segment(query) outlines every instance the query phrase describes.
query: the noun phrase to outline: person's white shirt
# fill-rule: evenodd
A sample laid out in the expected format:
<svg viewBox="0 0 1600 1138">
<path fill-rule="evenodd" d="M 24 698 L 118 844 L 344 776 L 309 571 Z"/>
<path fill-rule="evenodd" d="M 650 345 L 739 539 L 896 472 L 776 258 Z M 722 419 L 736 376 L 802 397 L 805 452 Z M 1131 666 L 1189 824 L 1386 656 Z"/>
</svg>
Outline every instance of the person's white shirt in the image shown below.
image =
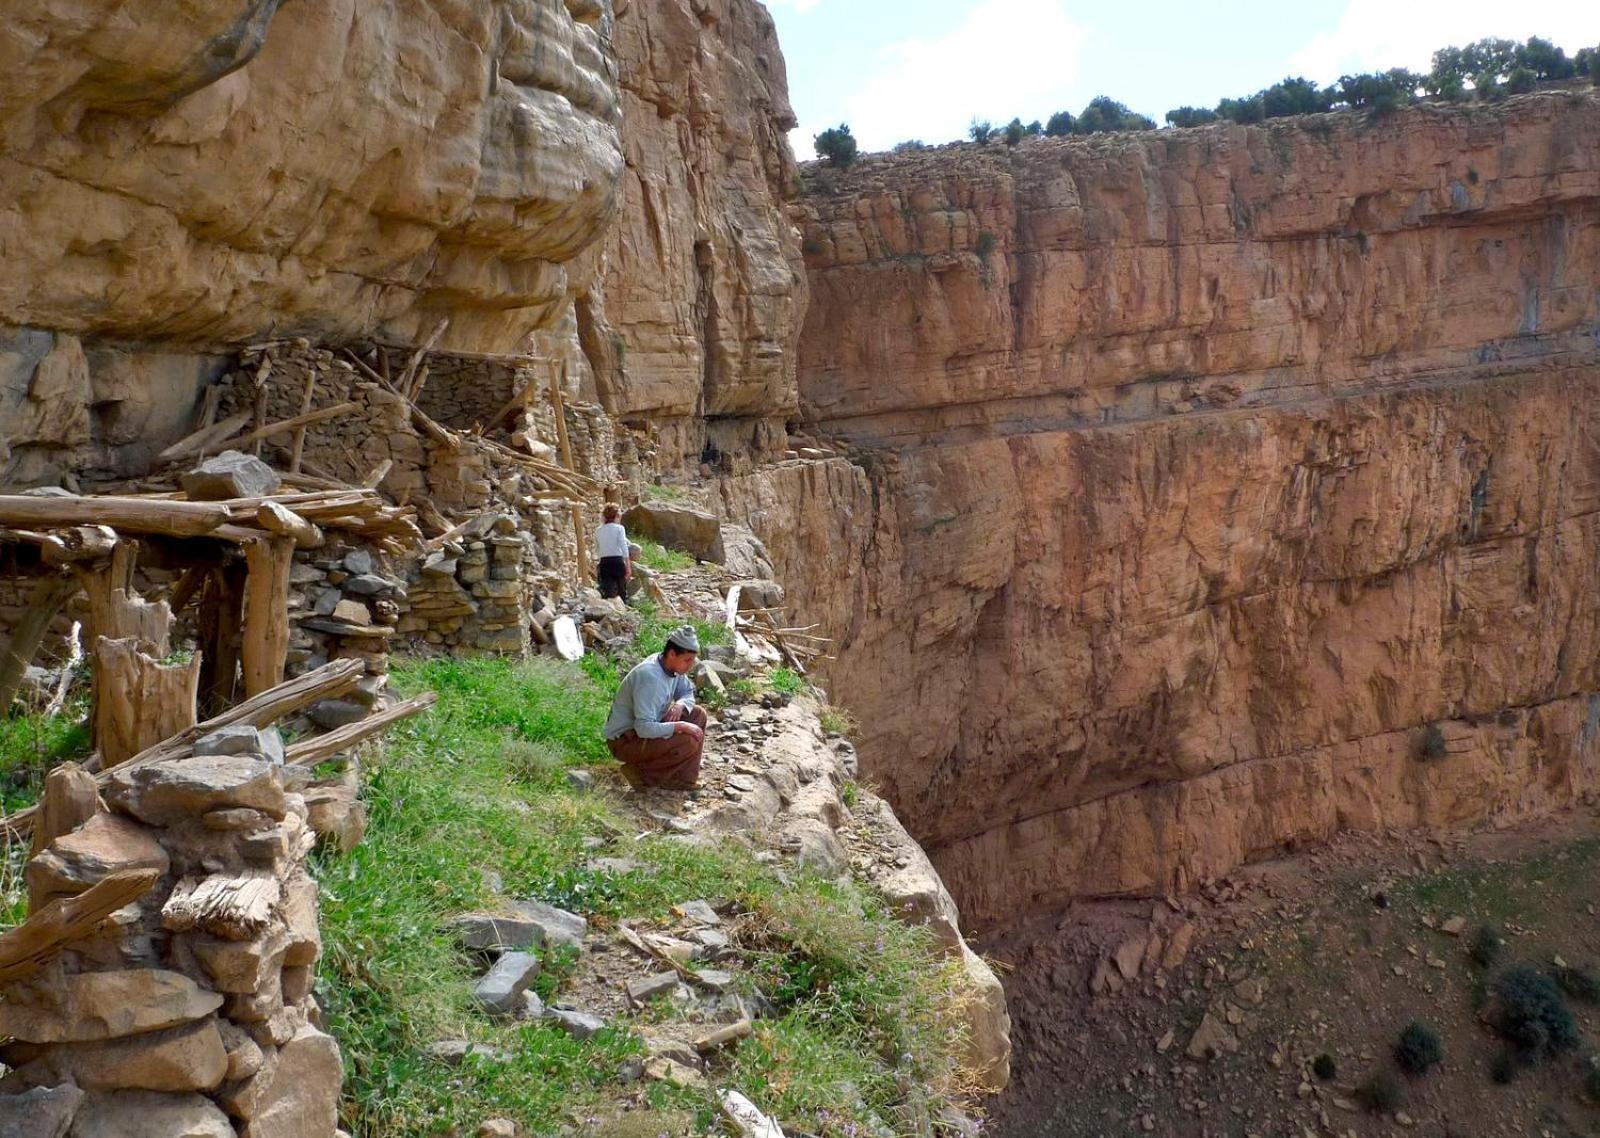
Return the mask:
<svg viewBox="0 0 1600 1138">
<path fill-rule="evenodd" d="M 629 543 L 626 531 L 623 525 L 617 522 L 609 522 L 601 525 L 596 532 L 596 541 L 599 557 L 618 557 L 627 558 L 629 553 Z"/>
</svg>

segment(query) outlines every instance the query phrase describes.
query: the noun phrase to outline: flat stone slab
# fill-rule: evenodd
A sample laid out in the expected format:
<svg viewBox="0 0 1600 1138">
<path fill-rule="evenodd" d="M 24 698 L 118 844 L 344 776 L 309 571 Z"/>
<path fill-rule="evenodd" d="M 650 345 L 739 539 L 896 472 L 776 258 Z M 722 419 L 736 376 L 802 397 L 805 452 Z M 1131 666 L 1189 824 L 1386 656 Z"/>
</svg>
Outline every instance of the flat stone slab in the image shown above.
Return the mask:
<svg viewBox="0 0 1600 1138">
<path fill-rule="evenodd" d="M 474 988 L 474 998 L 481 1007 L 493 1014 L 509 1016 L 519 1011 L 522 995 L 539 973 L 540 967 L 537 957 L 530 953 L 511 952 L 502 956 Z"/>
<path fill-rule="evenodd" d="M 193 750 L 196 756 L 236 756 L 243 755 L 263 757 L 280 766 L 284 758 L 284 747 L 281 734 L 274 728 L 261 729 L 243 724 L 235 724 L 218 729 L 195 742 Z"/>
<path fill-rule="evenodd" d="M 475 1055 L 490 1062 L 501 1063 L 511 1062 L 512 1057 L 509 1053 L 467 1040 L 447 1040 L 428 1045 L 424 1050 L 425 1055 L 450 1067 L 456 1067 L 466 1060 L 469 1055 Z"/>
<path fill-rule="evenodd" d="M 120 769 L 113 772 L 105 796 L 114 805 L 150 825 L 163 826 L 199 816 L 209 811 L 240 807 L 257 809 L 281 821 L 287 810 L 281 768 L 262 758 L 251 755 L 217 755 L 148 763 L 130 770 Z"/>
<path fill-rule="evenodd" d="M 16 986 L 0 1004 L 0 1034 L 39 1044 L 74 1043 L 115 1039 L 179 1026 L 205 1018 L 222 1005 L 223 995 L 205 990 L 181 973 L 151 969 L 131 969 L 122 971 L 73 974 L 56 981 Z"/>
<path fill-rule="evenodd" d="M 627 988 L 629 999 L 636 1004 L 645 1004 L 658 997 L 672 991 L 679 983 L 678 973 L 673 972 L 660 972 L 628 981 Z"/>
</svg>

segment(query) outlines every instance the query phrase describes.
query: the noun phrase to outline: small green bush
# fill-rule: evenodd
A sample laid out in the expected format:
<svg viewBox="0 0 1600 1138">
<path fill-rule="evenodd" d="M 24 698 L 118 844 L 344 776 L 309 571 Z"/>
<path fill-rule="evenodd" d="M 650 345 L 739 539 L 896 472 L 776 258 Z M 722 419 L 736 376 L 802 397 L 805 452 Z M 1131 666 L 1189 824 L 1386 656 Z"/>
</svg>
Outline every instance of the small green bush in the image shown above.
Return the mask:
<svg viewBox="0 0 1600 1138">
<path fill-rule="evenodd" d="M 1409 1075 L 1420 1076 L 1443 1060 L 1442 1043 L 1437 1033 L 1425 1023 L 1414 1021 L 1403 1030 L 1395 1049 L 1395 1059 L 1400 1068 Z"/>
<path fill-rule="evenodd" d="M 1585 1003 L 1593 1003 L 1600 1002 L 1600 972 L 1590 965 L 1557 967 L 1554 973 L 1557 982 L 1566 994 Z"/>
<path fill-rule="evenodd" d="M 1520 94 L 1532 92 L 1537 86 L 1537 77 L 1533 71 L 1525 67 L 1516 67 L 1508 76 L 1506 84 L 1506 91 L 1510 94 Z"/>
<path fill-rule="evenodd" d="M 1313 1072 L 1318 1079 L 1325 1082 L 1332 1081 L 1337 1078 L 1338 1070 L 1336 1062 L 1331 1055 L 1324 1053 L 1318 1055 L 1314 1060 L 1312 1066 Z"/>
<path fill-rule="evenodd" d="M 1576 1046 L 1579 1040 L 1578 1026 L 1556 983 L 1540 971 L 1530 966 L 1517 966 L 1501 977 L 1496 986 L 1497 1006 L 1493 1019 L 1496 1030 L 1515 1047 L 1526 1062 L 1558 1055 Z"/>
<path fill-rule="evenodd" d="M 991 123 L 986 120 L 973 120 L 969 127 L 969 138 L 980 145 L 986 145 L 994 135 L 995 131 Z"/>
<path fill-rule="evenodd" d="M 1357 1097 L 1365 1108 L 1374 1113 L 1392 1114 L 1404 1105 L 1406 1098 L 1404 1083 L 1390 1071 L 1384 1070 L 1373 1073 L 1358 1089 Z"/>
<path fill-rule="evenodd" d="M 1010 147 L 1014 147 L 1020 144 L 1028 135 L 1027 129 L 1019 118 L 1015 118 L 1006 125 L 1002 133 L 1005 144 Z"/>
<path fill-rule="evenodd" d="M 824 131 L 814 137 L 814 146 L 818 156 L 832 166 L 843 168 L 852 165 L 858 154 L 858 145 L 846 123 Z"/>
<path fill-rule="evenodd" d="M 792 696 L 800 694 L 806 686 L 805 680 L 790 668 L 780 667 L 773 670 L 768 677 L 769 686 L 775 691 L 783 694 Z"/>
<path fill-rule="evenodd" d="M 1486 969 L 1495 966 L 1503 955 L 1506 941 L 1497 929 L 1489 925 L 1483 925 L 1477 929 L 1469 946 L 1469 958 L 1478 966 Z"/>
</svg>

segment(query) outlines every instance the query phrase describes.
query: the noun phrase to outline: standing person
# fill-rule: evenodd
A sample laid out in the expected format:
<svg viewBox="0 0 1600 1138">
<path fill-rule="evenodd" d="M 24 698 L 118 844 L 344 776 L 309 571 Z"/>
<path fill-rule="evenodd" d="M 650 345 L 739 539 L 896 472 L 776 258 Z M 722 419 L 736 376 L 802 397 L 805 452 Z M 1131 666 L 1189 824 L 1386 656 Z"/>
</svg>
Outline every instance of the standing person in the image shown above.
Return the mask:
<svg viewBox="0 0 1600 1138">
<path fill-rule="evenodd" d="M 620 510 L 613 502 L 604 507 L 602 525 L 597 529 L 595 537 L 599 560 L 599 591 L 604 599 L 625 597 L 626 585 L 631 573 L 629 558 L 629 543 L 625 527 L 619 522 Z"/>
<path fill-rule="evenodd" d="M 624 776 L 635 789 L 656 788 L 690 790 L 697 788 L 707 720 L 706 712 L 695 705 L 693 684 L 686 676 L 695 664 L 700 645 L 693 627 L 685 625 L 671 631 L 660 654 L 645 659 L 631 670 L 621 683 L 602 733 L 612 754 L 622 763 Z"/>
</svg>

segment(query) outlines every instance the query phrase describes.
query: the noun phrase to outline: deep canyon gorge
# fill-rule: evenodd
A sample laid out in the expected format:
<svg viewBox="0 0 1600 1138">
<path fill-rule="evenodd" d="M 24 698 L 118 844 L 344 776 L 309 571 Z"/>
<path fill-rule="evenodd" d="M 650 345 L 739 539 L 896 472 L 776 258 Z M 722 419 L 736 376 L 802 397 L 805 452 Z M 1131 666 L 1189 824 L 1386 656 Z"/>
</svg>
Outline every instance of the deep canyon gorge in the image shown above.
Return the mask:
<svg viewBox="0 0 1600 1138">
<path fill-rule="evenodd" d="M 467 355 L 530 351 L 561 364 L 570 394 L 654 435 L 663 472 L 700 471 L 723 515 L 763 538 L 795 615 L 836 644 L 822 680 L 859 721 L 861 770 L 929 852 L 969 924 L 993 933 L 1088 898 L 1159 898 L 1349 830 L 1450 829 L 1544 817 L 1600 788 L 1600 95 L 1585 85 L 1480 105 L 1424 104 L 1378 117 L 1349 111 L 1273 122 L 867 155 L 847 170 L 794 162 L 784 60 L 770 16 L 752 0 L 435 0 L 398 7 L 238 0 L 148 24 L 140 37 L 50 0 L 28 0 L 0 34 L 0 242 L 10 270 L 0 288 L 0 481 L 13 488 L 128 475 L 186 432 L 201 391 L 242 345 L 262 338 L 417 344 L 445 317 L 442 348 Z M 830 440 L 832 458 L 792 446 L 799 436 Z M 1449 761 L 1424 761 L 1435 735 Z"/>
</svg>

